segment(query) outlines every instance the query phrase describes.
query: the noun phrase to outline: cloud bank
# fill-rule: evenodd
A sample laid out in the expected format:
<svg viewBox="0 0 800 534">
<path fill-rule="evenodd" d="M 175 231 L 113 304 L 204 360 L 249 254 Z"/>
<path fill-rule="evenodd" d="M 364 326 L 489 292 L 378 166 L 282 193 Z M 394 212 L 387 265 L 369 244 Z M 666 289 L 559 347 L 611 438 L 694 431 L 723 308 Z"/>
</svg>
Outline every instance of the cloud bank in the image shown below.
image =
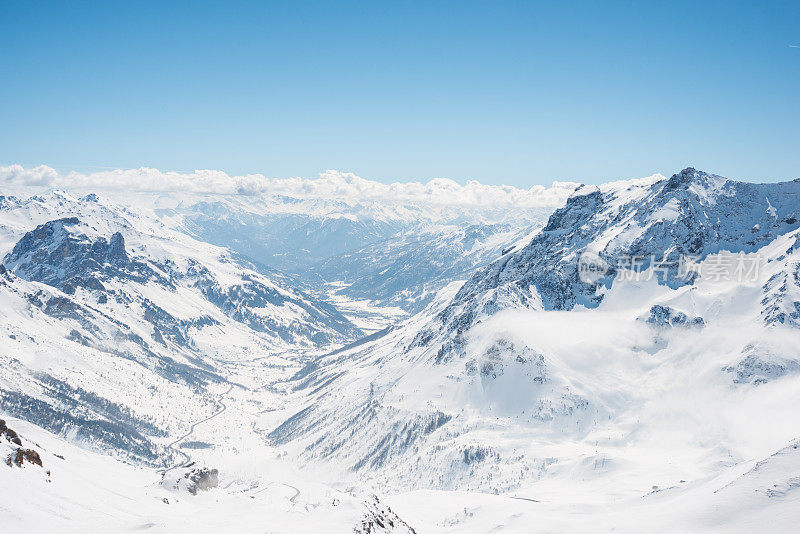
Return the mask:
<svg viewBox="0 0 800 534">
<path fill-rule="evenodd" d="M 354 174 L 328 170 L 315 179 L 298 178 L 271 178 L 258 174 L 231 176 L 221 171 L 199 170 L 189 173 L 172 172 L 149 168 L 109 170 L 87 174 L 75 172 L 63 174 L 46 165 L 28 168 L 15 164 L 0 168 L 0 185 L 66 189 L 135 192 L 182 192 L 187 193 L 257 196 L 285 195 L 300 198 L 338 198 L 356 201 L 413 202 L 446 205 L 458 205 L 510 207 L 549 207 L 561 205 L 578 184 L 570 182 L 555 182 L 549 187 L 538 185 L 525 189 L 503 185 L 486 185 L 476 181 L 469 181 L 463 185 L 449 179 L 437 178 L 426 183 L 414 182 L 387 184 L 362 178 Z"/>
</svg>

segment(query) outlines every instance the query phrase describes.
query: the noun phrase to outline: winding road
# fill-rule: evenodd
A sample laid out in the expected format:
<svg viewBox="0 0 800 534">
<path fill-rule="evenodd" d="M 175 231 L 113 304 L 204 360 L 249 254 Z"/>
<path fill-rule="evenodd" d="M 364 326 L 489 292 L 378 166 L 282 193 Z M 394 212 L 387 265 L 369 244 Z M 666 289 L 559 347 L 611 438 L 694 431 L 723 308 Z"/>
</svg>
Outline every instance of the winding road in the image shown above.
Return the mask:
<svg viewBox="0 0 800 534">
<path fill-rule="evenodd" d="M 256 491 L 251 494 L 253 496 L 257 494 L 261 493 L 265 491 L 270 487 L 274 485 L 282 485 L 291 489 L 295 491 L 295 494 L 288 500 L 293 504 L 295 504 L 297 499 L 300 494 L 300 490 L 296 487 L 292 485 L 286 483 L 280 482 L 270 482 L 264 487 Z"/>
<path fill-rule="evenodd" d="M 300 491 L 297 487 L 284 483 L 280 483 L 283 485 L 294 490 L 295 494 L 288 500 L 293 504 L 295 504 L 296 500 L 299 496 L 300 495 Z"/>
<path fill-rule="evenodd" d="M 167 448 L 171 449 L 184 457 L 184 461 L 174 465 L 161 471 L 161 473 L 166 473 L 177 468 L 186 466 L 191 463 L 191 458 L 187 453 L 175 447 L 181 442 L 192 435 L 196 427 L 222 414 L 227 410 L 227 406 L 222 399 L 225 395 L 229 394 L 235 385 L 236 384 L 232 384 L 224 393 L 220 394 L 217 402 L 220 407 L 215 413 L 203 419 L 192 424 L 187 433 L 183 435 L 167 445 Z"/>
<path fill-rule="evenodd" d="M 191 456 L 176 446 L 180 443 L 191 436 L 192 436 L 197 426 L 207 422 L 223 413 L 227 410 L 227 406 L 223 400 L 224 396 L 229 394 L 237 384 L 231 384 L 229 388 L 224 392 L 220 394 L 217 400 L 218 410 L 207 417 L 192 424 L 187 432 L 167 445 L 167 448 L 182 456 L 183 460 L 170 467 L 160 471 L 163 475 L 177 468 L 186 467 L 192 464 Z M 278 482 L 271 482 L 265 487 L 253 493 L 254 495 L 266 490 L 270 486 L 275 484 L 282 485 L 291 489 L 295 492 L 289 499 L 290 503 L 295 504 L 301 492 L 297 487 L 289 484 Z M 235 482 L 230 482 L 226 488 L 232 484 Z"/>
</svg>

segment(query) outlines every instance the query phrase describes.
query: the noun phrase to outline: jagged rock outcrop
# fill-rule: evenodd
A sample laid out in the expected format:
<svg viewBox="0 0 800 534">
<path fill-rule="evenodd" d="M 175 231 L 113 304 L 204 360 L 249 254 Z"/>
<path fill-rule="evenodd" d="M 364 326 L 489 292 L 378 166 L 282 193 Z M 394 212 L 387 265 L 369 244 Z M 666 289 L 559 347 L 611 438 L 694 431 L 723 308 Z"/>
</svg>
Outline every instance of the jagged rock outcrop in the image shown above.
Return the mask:
<svg viewBox="0 0 800 534">
<path fill-rule="evenodd" d="M 187 492 L 192 495 L 196 495 L 202 491 L 207 491 L 219 486 L 219 470 L 206 467 L 194 467 L 187 470 L 181 475 L 177 475 L 169 472 L 165 473 L 162 482 L 163 486 L 173 491 Z"/>
<path fill-rule="evenodd" d="M 21 468 L 26 464 L 36 465 L 42 468 L 43 464 L 40 455 L 36 450 L 29 448 L 23 448 L 20 436 L 13 430 L 9 428 L 4 420 L 0 420 L 0 443 L 5 442 L 10 446 L 10 451 L 5 460 L 6 465 L 10 467 L 14 466 Z"/>
<path fill-rule="evenodd" d="M 727 366 L 723 370 L 732 375 L 734 383 L 758 385 L 767 383 L 790 374 L 800 373 L 800 359 L 788 358 L 778 353 L 772 348 L 763 344 L 748 344 L 742 351 L 742 359 L 733 366 Z"/>
<path fill-rule="evenodd" d="M 15 431 L 7 427 L 5 420 L 0 420 L 0 439 L 4 439 L 9 442 L 15 445 L 21 446 L 22 444 L 21 439 Z"/>
<path fill-rule="evenodd" d="M 292 291 L 269 282 L 255 273 L 243 273 L 240 283 L 222 285 L 212 271 L 192 258 L 187 259 L 187 269 L 181 269 L 173 260 L 159 261 L 133 258 L 126 252 L 124 236 L 117 231 L 107 239 L 103 236 L 92 236 L 86 226 L 75 216 L 46 222 L 24 235 L 5 258 L 4 263 L 17 275 L 26 280 L 41 282 L 73 295 L 78 287 L 94 293 L 99 304 L 105 304 L 109 297 L 128 304 L 133 300 L 123 292 L 110 290 L 114 281 L 125 283 L 154 283 L 174 292 L 181 283 L 198 288 L 209 302 L 233 319 L 259 332 L 267 333 L 291 343 L 304 336 L 316 343 L 326 343 L 341 339 L 354 339 L 361 332 L 332 306 L 297 290 Z M 155 341 L 163 343 L 165 337 L 181 345 L 190 343 L 189 329 L 219 322 L 207 316 L 189 322 L 178 318 L 146 299 L 141 299 L 141 305 L 145 310 L 145 319 L 153 324 Z M 308 316 L 302 321 L 287 321 L 285 314 L 264 312 L 295 307 Z"/>
<path fill-rule="evenodd" d="M 125 241 L 121 233 L 115 232 L 109 239 L 99 236 L 93 239 L 79 230 L 80 221 L 76 216 L 46 222 L 24 235 L 5 258 L 4 263 L 19 276 L 27 280 L 36 281 L 58 288 L 68 294 L 73 294 L 78 287 L 98 291 L 105 291 L 103 280 L 109 278 L 121 278 L 142 283 L 152 279 L 161 284 L 170 284 L 168 279 L 144 263 L 130 259 L 125 249 Z"/>
<path fill-rule="evenodd" d="M 704 328 L 705 322 L 703 318 L 698 316 L 690 317 L 686 314 L 667 306 L 659 305 L 655 305 L 651 307 L 648 315 L 642 319 L 647 323 L 653 327 L 662 328 Z"/>
<path fill-rule="evenodd" d="M 374 495 L 364 503 L 366 511 L 359 525 L 354 528 L 354 534 L 416 534 L 416 531 L 403 520 L 387 505 L 381 501 L 378 497 Z"/>
</svg>

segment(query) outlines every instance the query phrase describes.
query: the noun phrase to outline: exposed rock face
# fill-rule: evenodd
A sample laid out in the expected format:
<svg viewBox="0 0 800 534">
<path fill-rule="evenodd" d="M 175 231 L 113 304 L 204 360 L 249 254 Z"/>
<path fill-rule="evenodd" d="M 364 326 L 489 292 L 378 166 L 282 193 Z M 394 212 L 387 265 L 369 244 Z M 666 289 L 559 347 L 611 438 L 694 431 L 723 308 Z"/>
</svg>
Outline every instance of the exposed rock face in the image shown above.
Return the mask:
<svg viewBox="0 0 800 534">
<path fill-rule="evenodd" d="M 762 289 L 764 296 L 762 301 L 763 307 L 762 315 L 764 322 L 768 325 L 787 325 L 800 328 L 800 261 L 795 260 L 793 267 L 775 274 L 765 283 Z M 797 258 L 800 254 L 800 235 L 787 251 L 786 258 Z"/>
<path fill-rule="evenodd" d="M 6 464 L 10 466 L 15 465 L 18 467 L 22 467 L 25 462 L 33 464 L 42 467 L 42 462 L 37 450 L 17 448 L 16 452 L 13 456 L 9 456 Z"/>
<path fill-rule="evenodd" d="M 776 354 L 768 347 L 757 345 L 747 345 L 742 352 L 744 357 L 734 366 L 726 366 L 723 370 L 733 375 L 733 382 L 737 384 L 747 384 L 760 385 L 778 379 L 786 375 L 800 372 L 800 361 L 783 357 Z"/>
<path fill-rule="evenodd" d="M 5 438 L 5 440 L 14 444 L 21 446 L 22 444 L 21 440 L 17 433 L 11 429 L 7 427 L 5 420 L 0 420 L 0 438 Z"/>
<path fill-rule="evenodd" d="M 534 387 L 547 381 L 546 368 L 543 355 L 525 346 L 517 346 L 514 342 L 500 337 L 484 353 L 480 359 L 470 359 L 465 365 L 467 374 L 472 375 L 479 373 L 482 379 L 497 379 L 507 372 L 527 377 Z"/>
<path fill-rule="evenodd" d="M 364 503 L 367 510 L 359 525 L 354 528 L 355 534 L 387 534 L 391 533 L 404 534 L 416 534 L 416 531 L 404 521 L 388 506 L 379 500 L 378 497 L 373 495 L 369 500 Z"/>
<path fill-rule="evenodd" d="M 4 441 L 11 447 L 11 452 L 5 460 L 6 465 L 10 467 L 15 466 L 21 468 L 27 463 L 42 467 L 42 461 L 39 453 L 35 450 L 28 448 L 23 448 L 21 439 L 15 431 L 9 428 L 4 420 L 0 420 L 0 444 Z"/>
<path fill-rule="evenodd" d="M 125 252 L 125 242 L 121 233 L 115 232 L 108 241 L 103 237 L 91 239 L 76 228 L 81 223 L 77 217 L 70 217 L 50 221 L 37 227 L 23 236 L 5 259 L 5 263 L 19 276 L 25 279 L 45 283 L 72 295 L 78 287 L 99 291 L 105 290 L 103 279 L 114 277 L 144 282 L 151 278 L 167 284 L 168 280 L 142 262 L 132 261 Z"/>
<path fill-rule="evenodd" d="M 183 476 L 190 482 L 187 485 L 187 489 L 192 495 L 196 495 L 200 491 L 207 491 L 218 486 L 218 469 L 198 468 L 200 469 L 193 469 Z"/>
<path fill-rule="evenodd" d="M 174 491 L 186 491 L 192 495 L 196 495 L 201 491 L 207 491 L 217 487 L 219 483 L 219 473 L 217 469 L 212 469 L 205 467 L 199 468 L 195 467 L 185 472 L 177 478 L 171 478 L 170 474 L 165 474 L 162 485 Z"/>
<path fill-rule="evenodd" d="M 662 328 L 703 328 L 705 325 L 703 318 L 698 316 L 690 317 L 684 313 L 667 306 L 659 305 L 653 305 L 645 321 L 652 326 Z"/>
</svg>

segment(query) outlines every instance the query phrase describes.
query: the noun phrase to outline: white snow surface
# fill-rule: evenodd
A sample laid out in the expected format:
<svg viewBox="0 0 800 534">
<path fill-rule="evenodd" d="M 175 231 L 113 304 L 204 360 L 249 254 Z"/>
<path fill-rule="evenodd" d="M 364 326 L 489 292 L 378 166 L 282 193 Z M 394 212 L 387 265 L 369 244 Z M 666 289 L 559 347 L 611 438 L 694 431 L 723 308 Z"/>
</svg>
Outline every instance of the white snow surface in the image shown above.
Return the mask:
<svg viewBox="0 0 800 534">
<path fill-rule="evenodd" d="M 6 528 L 39 532 L 361 532 L 474 533 L 497 532 L 792 532 L 800 520 L 800 397 L 800 235 L 797 184 L 744 185 L 688 169 L 668 180 L 660 176 L 580 188 L 546 226 L 534 210 L 522 214 L 477 202 L 431 206 L 431 195 L 484 191 L 473 184 L 460 191 L 447 183 L 385 188 L 336 174 L 314 184 L 200 173 L 189 176 L 137 171 L 81 176 L 12 167 L 0 172 L 18 198 L 5 197 L 0 212 L 0 252 L 4 258 L 27 232 L 53 219 L 76 215 L 81 223 L 57 228 L 88 244 L 121 232 L 128 256 L 175 280 L 174 286 L 106 275 L 107 303 L 91 285 L 72 292 L 21 277 L 32 271 L 19 259 L 0 279 L 0 416 L 42 459 L 43 465 L 5 465 L 18 447 L 0 435 L 0 511 Z M 554 262 L 541 268 L 565 275 L 584 249 L 620 255 L 654 234 L 665 249 L 705 239 L 693 283 L 664 283 L 649 267 L 636 277 L 588 286 L 571 282 L 560 286 L 524 269 L 546 252 Z M 248 277 L 294 300 L 258 308 L 252 315 L 275 320 L 260 331 L 185 281 L 193 263 L 203 265 L 221 288 L 235 287 Z M 278 246 L 262 240 L 263 257 L 281 253 L 292 276 L 241 259 L 253 236 L 277 221 L 296 236 Z M 368 336 L 286 337 L 269 330 L 292 324 L 329 332 L 338 309 Z M 211 317 L 216 323 L 198 323 L 159 343 L 144 301 L 185 322 Z M 749 279 L 718 280 L 711 267 L 732 254 L 759 261 L 758 273 Z M 90 200 L 86 190 L 111 177 L 123 184 L 143 180 L 127 203 L 110 189 Z M 218 486 L 191 495 L 187 475 L 199 467 L 218 470 Z M 429 275 L 449 253 L 469 260 L 445 275 Z M 321 196 L 324 192 L 360 190 L 359 201 L 339 204 Z M 393 207 L 385 198 L 392 192 L 416 197 Z M 229 237 L 241 240 L 238 252 L 220 243 Z M 200 180 L 182 195 L 173 189 Z M 553 291 L 575 292 L 556 302 Z M 375 239 L 349 241 L 372 231 Z M 165 372 L 178 363 L 190 371 Z M 332 306 L 308 295 L 329 296 Z M 304 305 L 327 311 L 315 316 Z"/>
</svg>

